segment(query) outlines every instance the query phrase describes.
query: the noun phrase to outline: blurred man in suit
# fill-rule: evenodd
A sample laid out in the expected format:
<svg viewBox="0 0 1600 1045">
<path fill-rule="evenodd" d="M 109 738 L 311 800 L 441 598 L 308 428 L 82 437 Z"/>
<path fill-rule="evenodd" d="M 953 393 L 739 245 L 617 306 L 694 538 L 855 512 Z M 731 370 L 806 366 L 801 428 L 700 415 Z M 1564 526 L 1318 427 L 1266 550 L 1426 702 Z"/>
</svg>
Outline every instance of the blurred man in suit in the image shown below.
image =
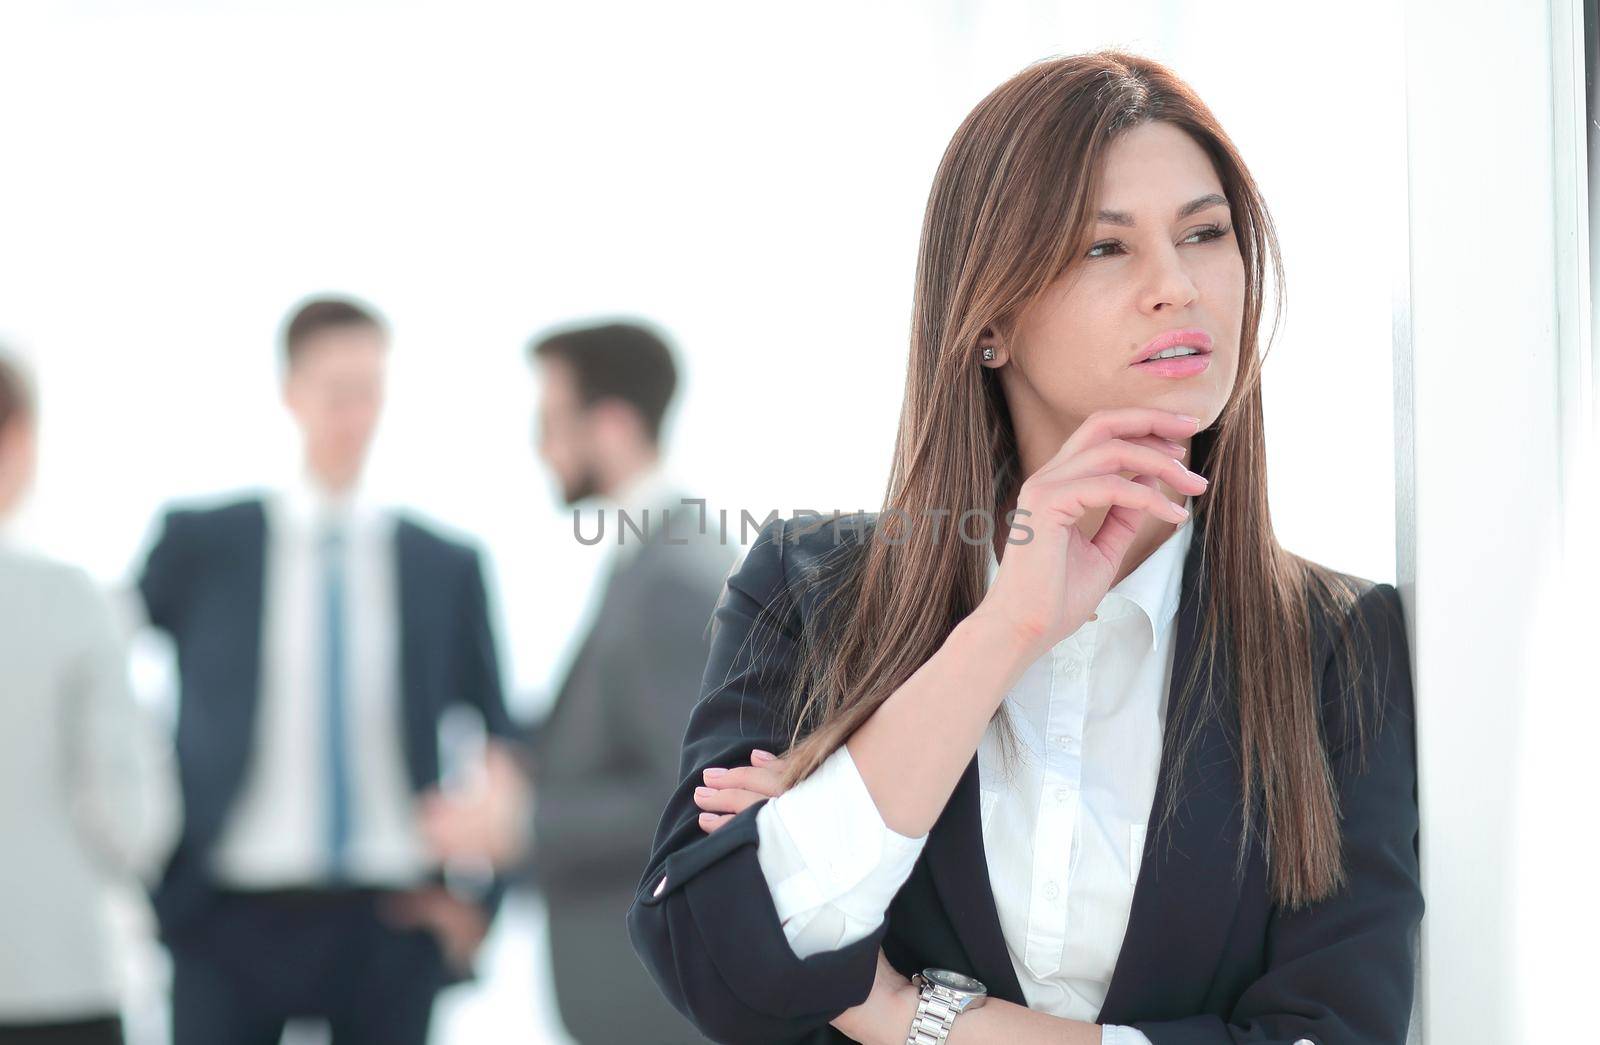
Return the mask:
<svg viewBox="0 0 1600 1045">
<path fill-rule="evenodd" d="M 306 302 L 285 326 L 283 397 L 303 438 L 303 472 L 288 488 L 208 507 L 168 511 L 137 582 L 148 620 L 175 640 L 180 682 L 177 750 L 187 815 L 181 839 L 154 896 L 160 929 L 173 957 L 174 1045 L 275 1045 L 289 1017 L 326 1017 L 335 1045 L 424 1045 L 436 989 L 465 974 L 502 890 L 492 882 L 468 900 L 451 893 L 416 829 L 415 797 L 440 780 L 439 721 L 454 704 L 474 708 L 491 734 L 510 735 L 479 554 L 373 502 L 361 486 L 363 467 L 381 411 L 388 340 L 385 324 L 368 308 L 348 299 L 327 298 Z"/>
<path fill-rule="evenodd" d="M 552 964 L 560 1013 L 569 1033 L 586 1045 L 700 1043 L 706 1040 L 666 1002 L 631 949 L 624 922 L 665 802 L 677 783 L 681 742 L 708 658 L 708 621 L 734 558 L 713 520 L 703 527 L 700 507 L 683 504 L 684 492 L 664 471 L 661 430 L 677 381 L 671 350 L 659 336 L 640 325 L 617 323 L 556 331 L 537 340 L 530 351 L 540 376 L 538 448 L 567 505 L 598 498 L 608 559 L 599 607 L 549 713 L 530 738 L 531 787 L 508 758 L 491 759 L 490 786 L 475 801 L 436 799 L 425 808 L 425 831 L 444 856 L 487 851 L 529 877 L 547 899 Z"/>
</svg>

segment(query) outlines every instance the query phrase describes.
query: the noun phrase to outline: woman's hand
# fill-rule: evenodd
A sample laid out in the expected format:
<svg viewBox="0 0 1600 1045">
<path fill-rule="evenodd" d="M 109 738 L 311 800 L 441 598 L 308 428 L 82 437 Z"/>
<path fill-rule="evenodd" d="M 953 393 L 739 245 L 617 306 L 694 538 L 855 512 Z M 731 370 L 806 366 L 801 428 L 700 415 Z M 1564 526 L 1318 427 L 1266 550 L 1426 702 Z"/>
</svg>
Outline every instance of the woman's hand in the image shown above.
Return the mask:
<svg viewBox="0 0 1600 1045">
<path fill-rule="evenodd" d="M 757 748 L 752 754 L 750 766 L 731 768 L 708 768 L 703 775 L 703 783 L 695 790 L 695 803 L 701 810 L 699 825 L 705 832 L 711 833 L 729 821 L 734 815 L 763 798 L 777 797 L 786 790 L 780 781 L 785 760 Z"/>
<path fill-rule="evenodd" d="M 880 947 L 873 986 L 866 1001 L 840 1014 L 830 1023 L 853 1040 L 871 1045 L 903 1045 L 917 1008 L 919 992 L 889 962 Z M 785 760 L 758 749 L 752 753 L 750 766 L 714 772 L 708 768 L 704 776 L 706 783 L 696 789 L 695 802 L 703 810 L 699 819 L 700 827 L 708 833 L 715 831 L 739 812 L 763 798 L 775 798 L 786 790 L 780 782 Z"/>
<path fill-rule="evenodd" d="M 866 1001 L 842 1013 L 829 1023 L 853 1040 L 868 1045 L 904 1045 L 917 1009 L 920 992 L 891 965 L 880 947 L 877 957 L 877 967 L 873 985 Z"/>
<path fill-rule="evenodd" d="M 1202 421 L 1156 408 L 1119 408 L 1093 412 L 1063 444 L 1057 454 L 1026 479 L 1018 490 L 1016 520 L 1032 531 L 1031 537 L 1014 525 L 1012 535 L 1021 543 L 1006 543 L 994 583 L 976 611 L 994 616 L 1041 653 L 1080 628 L 1109 590 L 1146 513 L 1177 524 L 1188 517 L 1158 489 L 1158 479 L 1184 493 L 1200 494 L 1209 484 L 1176 459 L 1187 451 L 1175 440 L 1192 438 Z M 1084 537 L 1076 524 L 1096 507 L 1109 509 L 1093 540 Z"/>
</svg>

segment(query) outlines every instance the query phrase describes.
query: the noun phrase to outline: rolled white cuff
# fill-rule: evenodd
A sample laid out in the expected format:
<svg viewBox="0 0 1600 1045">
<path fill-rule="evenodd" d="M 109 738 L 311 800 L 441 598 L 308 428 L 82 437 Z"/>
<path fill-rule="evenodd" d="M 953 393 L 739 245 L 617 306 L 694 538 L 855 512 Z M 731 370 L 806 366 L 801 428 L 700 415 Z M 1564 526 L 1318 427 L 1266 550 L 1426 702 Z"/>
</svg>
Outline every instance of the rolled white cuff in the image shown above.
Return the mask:
<svg viewBox="0 0 1600 1045">
<path fill-rule="evenodd" d="M 1101 1045 L 1152 1045 L 1148 1037 L 1136 1029 L 1131 1027 L 1119 1025 L 1103 1025 L 1102 1031 Z"/>
<path fill-rule="evenodd" d="M 846 746 L 841 745 L 807 778 L 757 811 L 758 859 L 786 933 L 797 954 L 836 949 L 865 937 L 879 924 L 925 844 L 928 835 L 914 838 L 899 834 L 886 826 Z"/>
</svg>

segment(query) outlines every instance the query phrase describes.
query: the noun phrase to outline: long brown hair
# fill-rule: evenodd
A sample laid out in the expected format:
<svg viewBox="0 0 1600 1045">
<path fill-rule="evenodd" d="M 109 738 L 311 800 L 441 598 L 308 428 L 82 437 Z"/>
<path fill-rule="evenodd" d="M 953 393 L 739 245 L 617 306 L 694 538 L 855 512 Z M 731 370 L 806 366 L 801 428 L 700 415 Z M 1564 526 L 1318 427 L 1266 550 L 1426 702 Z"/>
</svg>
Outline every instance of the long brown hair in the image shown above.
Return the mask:
<svg viewBox="0 0 1600 1045">
<path fill-rule="evenodd" d="M 1213 115 L 1189 87 L 1159 63 L 1117 49 L 1038 61 L 996 89 L 965 118 L 943 155 L 926 208 L 917 268 L 908 375 L 884 509 L 876 524 L 901 523 L 891 539 L 841 543 L 807 584 L 834 573 L 825 611 L 811 614 L 784 705 L 792 730 L 784 775 L 787 786 L 805 778 L 936 652 L 956 624 L 975 609 L 986 591 L 987 552 L 948 525 L 972 508 L 1000 520 L 1021 481 L 1017 441 L 997 374 L 975 364 L 977 341 L 986 326 L 1006 327 L 1043 290 L 1069 270 L 1089 238 L 1104 154 L 1119 134 L 1142 123 L 1164 120 L 1184 130 L 1206 151 L 1225 187 L 1247 276 L 1239 373 L 1221 417 L 1193 439 L 1191 459 L 1216 491 L 1196 497 L 1195 534 L 1203 558 L 1200 651 L 1170 719 L 1161 757 L 1180 767 L 1204 720 L 1225 714 L 1238 747 L 1246 814 L 1235 872 L 1243 869 L 1256 816 L 1265 817 L 1264 842 L 1275 900 L 1291 908 L 1323 898 L 1345 883 L 1335 787 L 1317 701 L 1310 607 L 1313 600 L 1346 628 L 1357 592 L 1342 576 L 1284 550 L 1273 535 L 1267 495 L 1258 331 L 1269 267 L 1280 308 L 1283 294 L 1278 247 L 1268 212 L 1250 173 Z M 1237 706 L 1219 705 L 1228 688 L 1193 684 L 1222 664 Z M 995 714 L 1007 751 L 1015 751 L 1016 735 L 1003 702 Z M 1181 788 L 1170 787 L 1162 811 L 1162 824 L 1175 813 Z M 1354 644 L 1345 643 L 1348 680 L 1357 677 Z M 1171 725 L 1185 720 L 1197 726 L 1178 736 Z M 1361 729 L 1357 706 L 1343 720 Z"/>
</svg>

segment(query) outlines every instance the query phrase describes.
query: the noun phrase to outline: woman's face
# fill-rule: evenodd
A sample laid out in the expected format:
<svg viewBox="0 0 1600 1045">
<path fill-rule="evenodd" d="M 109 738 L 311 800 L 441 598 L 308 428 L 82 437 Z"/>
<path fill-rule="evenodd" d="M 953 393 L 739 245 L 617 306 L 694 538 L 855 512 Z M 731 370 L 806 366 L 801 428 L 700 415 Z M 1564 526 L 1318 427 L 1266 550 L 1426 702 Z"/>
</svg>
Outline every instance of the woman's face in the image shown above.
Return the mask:
<svg viewBox="0 0 1600 1045">
<path fill-rule="evenodd" d="M 1205 152 L 1181 128 L 1158 121 L 1127 130 L 1108 150 L 1092 241 L 1074 267 L 1020 314 L 1007 340 L 987 332 L 981 344 L 993 344 L 1003 386 L 1021 436 L 1028 427 L 1057 444 L 1096 410 L 1130 406 L 1157 407 L 1214 421 L 1228 400 L 1237 368 L 1245 289 L 1245 270 L 1222 185 Z M 1211 351 L 1197 362 L 1174 366 L 1196 372 L 1163 374 L 1153 367 L 1133 365 L 1151 340 L 1164 332 L 1196 328 L 1211 336 Z"/>
</svg>

